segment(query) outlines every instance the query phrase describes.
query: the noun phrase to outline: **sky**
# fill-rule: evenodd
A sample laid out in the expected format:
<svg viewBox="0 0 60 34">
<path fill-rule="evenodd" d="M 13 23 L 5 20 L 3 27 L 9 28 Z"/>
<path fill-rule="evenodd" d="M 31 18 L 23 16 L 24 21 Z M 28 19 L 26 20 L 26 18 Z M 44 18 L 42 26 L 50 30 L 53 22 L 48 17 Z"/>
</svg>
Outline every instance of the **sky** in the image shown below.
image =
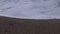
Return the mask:
<svg viewBox="0 0 60 34">
<path fill-rule="evenodd" d="M 54 18 L 60 19 L 60 1 L 58 0 L 0 0 L 0 16 L 3 16 L 16 18 L 29 19 L 56 19 Z"/>
</svg>

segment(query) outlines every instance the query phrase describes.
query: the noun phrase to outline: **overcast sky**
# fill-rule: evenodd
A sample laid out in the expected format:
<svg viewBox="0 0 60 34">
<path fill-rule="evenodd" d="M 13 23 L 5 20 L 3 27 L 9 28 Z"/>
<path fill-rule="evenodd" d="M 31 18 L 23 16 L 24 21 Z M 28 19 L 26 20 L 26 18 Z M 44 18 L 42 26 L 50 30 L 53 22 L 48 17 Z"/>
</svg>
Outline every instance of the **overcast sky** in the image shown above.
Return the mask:
<svg viewBox="0 0 60 34">
<path fill-rule="evenodd" d="M 11 17 L 24 18 L 28 18 L 31 19 L 29 18 L 34 19 L 32 18 L 37 19 L 41 19 L 54 18 L 60 18 L 60 1 L 58 0 L 0 0 L 0 16 L 10 16 L 8 17 L 12 16 Z"/>
</svg>

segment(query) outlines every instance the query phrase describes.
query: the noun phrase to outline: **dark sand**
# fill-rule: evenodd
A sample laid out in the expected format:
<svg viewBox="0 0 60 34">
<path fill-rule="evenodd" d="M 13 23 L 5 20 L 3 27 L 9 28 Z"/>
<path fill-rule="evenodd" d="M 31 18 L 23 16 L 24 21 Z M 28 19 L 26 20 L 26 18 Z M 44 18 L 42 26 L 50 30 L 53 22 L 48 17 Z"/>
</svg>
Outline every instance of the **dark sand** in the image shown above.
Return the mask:
<svg viewBox="0 0 60 34">
<path fill-rule="evenodd" d="M 27 19 L 22 19 L 12 18 L 4 17 L 0 16 L 0 34 L 60 34 L 60 19 L 53 19 L 43 20 L 39 20 L 29 19 L 31 20 Z"/>
</svg>

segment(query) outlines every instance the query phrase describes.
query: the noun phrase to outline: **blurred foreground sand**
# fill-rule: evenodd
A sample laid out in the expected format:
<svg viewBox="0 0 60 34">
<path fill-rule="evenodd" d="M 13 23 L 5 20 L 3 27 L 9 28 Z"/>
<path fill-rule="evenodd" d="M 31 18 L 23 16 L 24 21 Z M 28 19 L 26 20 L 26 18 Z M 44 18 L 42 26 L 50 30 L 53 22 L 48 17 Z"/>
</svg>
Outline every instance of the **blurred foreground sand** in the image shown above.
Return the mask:
<svg viewBox="0 0 60 34">
<path fill-rule="evenodd" d="M 43 20 L 39 20 L 27 19 L 22 19 L 12 18 L 0 16 L 0 34 L 60 34 L 60 19 L 53 19 Z"/>
</svg>

